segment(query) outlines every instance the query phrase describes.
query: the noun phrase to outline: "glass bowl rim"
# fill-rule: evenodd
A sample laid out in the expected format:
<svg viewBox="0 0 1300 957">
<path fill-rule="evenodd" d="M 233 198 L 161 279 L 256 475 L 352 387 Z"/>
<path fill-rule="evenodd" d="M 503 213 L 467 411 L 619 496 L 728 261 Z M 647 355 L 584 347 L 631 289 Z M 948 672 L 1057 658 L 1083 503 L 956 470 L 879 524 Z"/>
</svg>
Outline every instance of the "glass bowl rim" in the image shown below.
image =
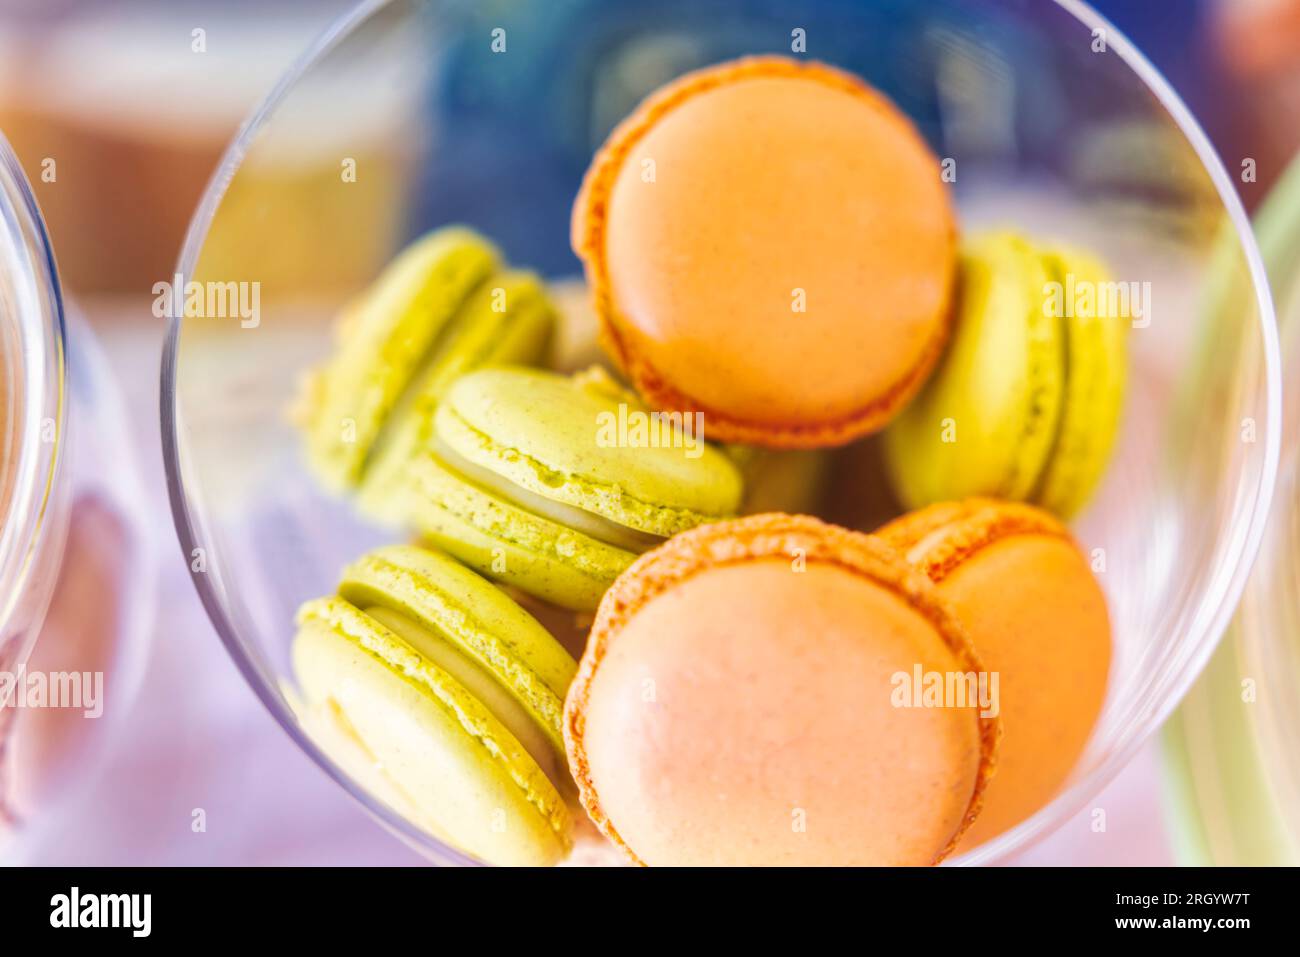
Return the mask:
<svg viewBox="0 0 1300 957">
<path fill-rule="evenodd" d="M 34 596 L 29 591 L 44 565 L 58 550 L 59 516 L 57 492 L 64 474 L 67 403 L 67 324 L 63 292 L 53 247 L 37 200 L 21 164 L 4 135 L 0 131 L 0 226 L 26 250 L 24 274 L 13 279 L 32 288 L 38 298 L 32 309 L 19 308 L 14 320 L 25 347 L 31 348 L 18 358 L 22 365 L 21 419 L 16 440 L 17 451 L 14 483 L 3 519 L 5 525 L 4 544 L 0 552 L 0 624 L 8 635 L 12 630 L 27 631 L 40 618 L 47 596 Z M 47 423 L 53 423 L 53 441 L 42 437 Z M 14 623 L 14 614 L 34 616 L 32 621 Z"/>
<path fill-rule="evenodd" d="M 1231 569 L 1231 574 L 1218 576 L 1217 594 L 1203 593 L 1195 620 L 1201 625 L 1179 675 L 1144 730 L 1134 734 L 1027 820 L 985 844 L 952 860 L 956 864 L 980 864 L 1000 859 L 1058 827 L 1115 777 L 1166 719 L 1204 667 L 1232 617 L 1262 541 L 1278 471 L 1281 436 L 1281 384 L 1280 351 L 1272 300 L 1261 256 L 1248 217 L 1225 168 L 1198 121 L 1162 74 L 1115 26 L 1083 0 L 1051 0 L 1087 28 L 1104 31 L 1109 45 L 1173 120 L 1209 175 L 1245 256 L 1257 302 L 1263 352 L 1266 407 L 1264 466 L 1248 503 L 1240 506 L 1235 522 L 1246 526 L 1244 533 L 1231 536 L 1218 559 L 1220 567 Z M 244 653 L 236 626 L 207 574 L 191 573 L 192 580 L 210 620 L 240 673 L 283 730 L 323 771 L 364 807 L 377 822 L 415 848 L 437 846 L 445 859 L 457 864 L 480 865 L 479 861 L 429 835 L 365 789 L 309 737 L 281 693 L 263 681 L 254 662 Z M 311 43 L 252 112 L 226 150 L 189 225 L 176 270 L 177 282 L 192 274 L 214 217 L 255 136 L 305 74 L 371 17 L 399 0 L 364 0 L 337 19 Z M 186 488 L 176 385 L 181 316 L 170 316 L 161 363 L 160 420 L 168 494 L 182 556 L 187 564 L 201 541 L 201 518 L 191 510 Z"/>
</svg>

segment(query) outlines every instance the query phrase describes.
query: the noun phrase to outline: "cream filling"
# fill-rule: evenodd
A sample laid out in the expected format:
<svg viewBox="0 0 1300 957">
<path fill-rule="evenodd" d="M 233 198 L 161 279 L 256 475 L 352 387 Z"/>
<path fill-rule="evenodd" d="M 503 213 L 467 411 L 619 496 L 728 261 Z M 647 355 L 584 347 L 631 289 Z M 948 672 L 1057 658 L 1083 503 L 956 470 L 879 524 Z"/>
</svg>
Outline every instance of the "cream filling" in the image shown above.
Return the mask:
<svg viewBox="0 0 1300 957">
<path fill-rule="evenodd" d="M 910 565 L 918 565 L 924 561 L 927 554 L 933 549 L 946 540 L 951 530 L 948 524 L 943 526 L 927 534 L 917 541 L 906 553 L 906 559 Z"/>
<path fill-rule="evenodd" d="M 555 501 L 521 487 L 489 470 L 465 459 L 439 439 L 434 440 L 434 451 L 444 465 L 479 486 L 512 504 L 537 516 L 582 533 L 606 544 L 635 553 L 645 552 L 663 542 L 663 537 L 620 524 L 608 518 L 565 503 Z"/>
<path fill-rule="evenodd" d="M 519 742 L 559 791 L 564 792 L 567 771 L 561 768 L 555 750 L 530 713 L 497 679 L 438 632 L 424 626 L 394 610 L 378 606 L 363 609 L 365 613 L 402 638 L 420 654 L 448 673 L 479 701 Z"/>
</svg>

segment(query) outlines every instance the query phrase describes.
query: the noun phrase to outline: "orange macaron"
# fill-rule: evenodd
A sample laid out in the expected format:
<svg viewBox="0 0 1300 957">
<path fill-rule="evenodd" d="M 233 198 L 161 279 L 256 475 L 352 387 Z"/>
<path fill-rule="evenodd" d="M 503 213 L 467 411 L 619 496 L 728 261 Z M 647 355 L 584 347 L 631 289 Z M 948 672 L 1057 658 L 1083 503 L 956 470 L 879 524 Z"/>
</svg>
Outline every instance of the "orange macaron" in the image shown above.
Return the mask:
<svg viewBox="0 0 1300 957">
<path fill-rule="evenodd" d="M 657 408 L 703 412 L 712 438 L 776 447 L 834 446 L 879 429 L 915 394 L 935 364 L 947 336 L 956 260 L 956 223 L 939 162 L 905 114 L 859 78 L 824 64 L 767 56 L 727 62 L 686 75 L 656 92 L 614 130 L 589 169 L 573 209 L 572 244 L 584 265 L 608 348 L 648 401 Z"/>
<path fill-rule="evenodd" d="M 914 673 L 978 673 L 982 667 L 961 627 L 927 579 L 881 541 L 807 517 L 767 514 L 704 526 L 680 534 L 636 561 L 605 594 L 565 706 L 566 749 L 583 805 L 596 825 L 635 862 L 654 865 L 924 865 L 943 859 L 975 818 L 994 760 L 999 724 L 973 707 L 902 707 L 897 688 Z"/>
<path fill-rule="evenodd" d="M 995 778 L 990 784 L 980 816 L 965 837 L 960 849 L 972 848 L 1017 825 L 1048 803 L 1066 781 L 1090 737 L 1105 698 L 1112 651 L 1111 630 L 1105 597 L 1085 555 L 1062 524 L 1040 508 L 1006 502 L 977 499 L 931 506 L 893 521 L 876 533 L 931 579 L 962 623 L 989 671 L 998 676 L 999 708 L 1004 730 Z"/>
</svg>

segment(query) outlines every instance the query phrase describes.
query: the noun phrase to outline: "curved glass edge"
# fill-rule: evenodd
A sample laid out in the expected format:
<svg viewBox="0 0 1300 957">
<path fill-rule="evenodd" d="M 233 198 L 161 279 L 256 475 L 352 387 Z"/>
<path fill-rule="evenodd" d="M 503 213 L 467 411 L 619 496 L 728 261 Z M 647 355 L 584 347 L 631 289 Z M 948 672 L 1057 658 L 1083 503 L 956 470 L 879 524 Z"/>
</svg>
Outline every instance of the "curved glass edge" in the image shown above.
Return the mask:
<svg viewBox="0 0 1300 957">
<path fill-rule="evenodd" d="M 18 660 L 26 659 L 54 584 L 51 571 L 61 556 L 67 518 L 66 504 L 58 493 L 64 482 L 64 450 L 67 422 L 67 348 L 65 308 L 56 261 L 40 209 L 18 159 L 0 133 L 0 254 L 17 302 L 16 326 L 21 348 L 21 394 L 14 397 L 19 406 L 12 491 L 0 534 L 0 620 L 6 635 L 21 634 Z"/>
<path fill-rule="evenodd" d="M 1281 441 L 1281 375 L 1276 322 L 1262 259 L 1242 204 L 1221 161 L 1202 128 L 1165 78 L 1122 32 L 1082 0 L 1052 0 L 1086 27 L 1106 30 L 1111 47 L 1164 107 L 1201 161 L 1223 203 L 1248 263 L 1257 300 L 1265 364 L 1264 464 L 1254 494 L 1241 495 L 1237 511 L 1245 513 L 1245 532 L 1232 540 L 1220 558 L 1215 594 L 1206 596 L 1197 617 L 1200 634 L 1222 635 L 1240 598 L 1261 543 L 1276 481 Z M 1085 778 L 1068 787 L 1053 802 L 1010 831 L 946 864 L 957 866 L 994 863 L 1032 843 L 1076 813 L 1129 762 L 1159 724 L 1165 720 L 1205 666 L 1217 642 L 1197 642 L 1202 646 L 1166 684 L 1169 695 L 1156 713 L 1150 728 L 1132 735 Z M 215 584 L 208 575 L 192 575 L 196 590 L 226 649 L 262 703 L 296 743 L 333 779 L 388 829 L 422 851 L 435 843 L 451 863 L 480 863 L 435 840 L 360 788 L 302 729 L 297 718 L 261 675 L 240 641 L 235 624 L 225 612 Z M 219 204 L 256 132 L 305 73 L 356 28 L 395 0 L 365 0 L 325 31 L 305 52 L 245 122 L 227 150 L 190 225 L 176 270 L 181 278 L 192 274 Z M 169 323 L 161 370 L 161 420 L 164 462 L 173 517 L 185 561 L 204 538 L 198 519 L 187 506 L 183 477 L 187 469 L 181 441 L 176 379 L 181 319 L 173 317 Z"/>
<path fill-rule="evenodd" d="M 228 653 L 247 684 L 289 737 L 332 779 L 363 807 L 379 824 L 402 841 L 426 854 L 432 841 L 441 849 L 439 862 L 463 866 L 483 866 L 481 862 L 435 840 L 394 809 L 362 789 L 345 770 L 311 738 L 283 697 L 274 691 L 242 644 L 235 622 L 225 612 L 211 568 L 206 573 L 190 575 L 203 606 Z M 176 271 L 181 288 L 194 271 L 217 209 L 259 129 L 307 71 L 370 18 L 393 4 L 395 0 L 364 0 L 324 30 L 299 57 L 243 124 L 218 164 L 187 231 Z M 182 316 L 169 317 L 161 364 L 160 408 L 163 455 L 169 500 L 183 559 L 188 567 L 193 553 L 207 537 L 198 517 L 189 509 L 184 490 L 188 467 L 180 436 L 181 424 L 176 391 L 177 362 Z"/>
<path fill-rule="evenodd" d="M 1085 778 L 1069 786 L 1053 802 L 1016 827 L 953 861 L 956 866 L 994 863 L 1031 844 L 1078 811 L 1128 764 L 1153 732 L 1167 718 L 1207 664 L 1242 595 L 1262 542 L 1275 488 L 1280 457 L 1282 404 L 1280 352 L 1274 309 L 1263 260 L 1247 215 L 1230 177 L 1200 124 L 1157 68 L 1113 24 L 1082 0 L 1053 0 L 1088 28 L 1105 30 L 1109 44 L 1160 102 L 1200 159 L 1222 201 L 1247 262 L 1257 302 L 1265 365 L 1265 393 L 1264 462 L 1254 496 L 1240 496 L 1237 513 L 1245 518 L 1245 533 L 1233 538 L 1220 555 L 1215 592 L 1204 596 L 1197 618 L 1200 634 L 1216 636 L 1214 641 L 1194 642 L 1198 650 L 1183 663 L 1183 669 L 1163 682 L 1163 704 L 1153 714 L 1151 727 L 1131 735 L 1111 752 L 1104 761 Z"/>
</svg>

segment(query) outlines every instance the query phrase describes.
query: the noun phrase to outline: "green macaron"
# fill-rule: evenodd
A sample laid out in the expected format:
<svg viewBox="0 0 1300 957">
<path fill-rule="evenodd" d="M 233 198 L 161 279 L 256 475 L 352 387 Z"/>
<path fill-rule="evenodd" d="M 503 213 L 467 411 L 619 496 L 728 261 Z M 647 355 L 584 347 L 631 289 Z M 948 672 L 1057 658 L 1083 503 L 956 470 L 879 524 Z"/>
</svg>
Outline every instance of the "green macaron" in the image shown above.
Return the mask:
<svg viewBox="0 0 1300 957">
<path fill-rule="evenodd" d="M 920 395 L 885 432 L 885 461 L 898 497 L 911 510 L 939 501 L 985 496 L 1035 503 L 1068 518 L 1085 504 L 1106 469 L 1119 425 L 1127 366 L 1127 314 L 1108 314 L 1102 297 L 1110 279 L 1103 264 L 1078 249 L 1043 249 L 1012 233 L 978 235 L 966 243 L 961 256 L 961 292 L 953 339 L 939 367 Z"/>
<path fill-rule="evenodd" d="M 1066 370 L 1060 418 L 1054 443 L 1031 495 L 1033 502 L 1067 519 L 1082 509 L 1105 473 L 1118 433 L 1126 388 L 1129 315 L 1106 316 L 1097 307 L 1089 308 L 1076 301 L 1076 307 L 1067 310 L 1064 319 L 1066 354 Z M 1045 251 L 1042 258 L 1054 288 L 1102 289 L 1112 281 L 1108 269 L 1100 260 L 1085 251 L 1063 247 Z"/>
<path fill-rule="evenodd" d="M 432 436 L 423 456 L 408 469 L 407 493 L 397 505 L 423 535 L 484 574 L 566 608 L 594 610 L 607 586 L 641 553 L 681 530 L 734 515 L 742 502 L 743 484 L 739 470 L 723 452 L 705 442 L 698 419 L 656 415 L 598 370 L 571 377 L 521 367 L 492 367 L 460 377 L 446 393 L 435 414 Z"/>
<path fill-rule="evenodd" d="M 564 755 L 561 727 L 563 700 L 577 665 L 552 636 L 500 589 L 443 554 L 412 546 L 393 546 L 369 552 L 346 570 L 336 596 L 310 601 L 300 609 L 292 656 L 307 727 L 328 730 L 315 736 L 331 753 L 346 742 L 352 765 L 368 763 L 378 791 L 433 834 L 488 863 L 547 866 L 560 860 L 572 846 L 572 820 L 567 800 L 574 790 Z"/>
<path fill-rule="evenodd" d="M 405 516 L 394 510 L 394 484 L 402 479 L 401 473 L 413 456 L 429 441 L 435 410 L 447 388 L 461 375 L 476 368 L 501 364 L 525 364 L 544 354 L 555 322 L 555 311 L 541 281 L 531 273 L 510 271 L 494 275 L 467 298 L 437 349 L 391 415 L 391 422 L 378 439 L 356 499 L 359 509 L 374 520 L 393 526 L 404 524 Z"/>
<path fill-rule="evenodd" d="M 377 466 L 379 488 L 420 433 L 441 390 L 458 374 L 485 362 L 535 362 L 546 349 L 555 316 L 539 280 L 527 274 L 504 272 L 498 251 L 483 237 L 464 227 L 447 227 L 426 235 L 404 250 L 366 291 L 348 306 L 340 320 L 335 347 L 326 362 L 308 377 L 298 403 L 298 419 L 305 434 L 308 464 L 323 486 L 336 493 L 354 490 Z"/>
</svg>

